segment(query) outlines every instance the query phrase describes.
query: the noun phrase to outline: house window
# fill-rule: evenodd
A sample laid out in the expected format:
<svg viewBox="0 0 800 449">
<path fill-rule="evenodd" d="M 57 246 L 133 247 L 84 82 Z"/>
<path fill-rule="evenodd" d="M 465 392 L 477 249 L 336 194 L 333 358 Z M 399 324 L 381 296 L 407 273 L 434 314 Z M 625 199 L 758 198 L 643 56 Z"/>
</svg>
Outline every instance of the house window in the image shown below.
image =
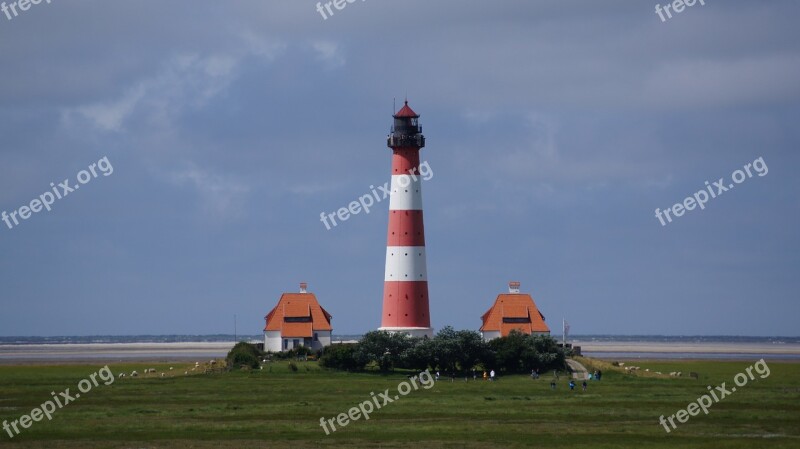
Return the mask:
<svg viewBox="0 0 800 449">
<path fill-rule="evenodd" d="M 293 339 L 293 348 L 296 348 L 300 346 L 300 340 L 298 339 Z"/>
<path fill-rule="evenodd" d="M 283 341 L 284 345 L 283 343 L 283 349 L 286 350 L 288 349 L 288 339 L 284 339 Z"/>
<path fill-rule="evenodd" d="M 312 320 L 313 319 L 309 316 L 306 316 L 302 317 L 286 317 L 284 318 L 284 322 L 291 323 L 296 323 L 311 322 Z"/>
<path fill-rule="evenodd" d="M 503 320 L 504 323 L 530 323 L 530 319 L 527 317 L 504 317 Z"/>
<path fill-rule="evenodd" d="M 315 332 L 313 335 L 313 340 L 314 342 L 318 342 L 319 341 L 318 337 L 318 333 Z"/>
</svg>

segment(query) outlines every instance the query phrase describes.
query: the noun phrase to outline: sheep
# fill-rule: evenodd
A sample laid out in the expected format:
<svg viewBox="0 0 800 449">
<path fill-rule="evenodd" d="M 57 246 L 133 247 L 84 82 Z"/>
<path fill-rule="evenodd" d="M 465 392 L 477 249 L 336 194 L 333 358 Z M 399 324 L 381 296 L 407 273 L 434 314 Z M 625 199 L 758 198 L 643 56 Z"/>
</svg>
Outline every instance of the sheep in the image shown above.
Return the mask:
<svg viewBox="0 0 800 449">
<path fill-rule="evenodd" d="M 133 372 L 132 370 L 131 377 L 138 377 L 138 372 L 134 370 Z"/>
<path fill-rule="evenodd" d="M 163 373 L 160 373 L 160 377 L 164 378 L 165 377 L 165 373 L 161 372 Z"/>
<path fill-rule="evenodd" d="M 126 375 L 125 373 L 119 373 L 117 377 L 119 378 L 123 378 L 127 376 Z"/>
<path fill-rule="evenodd" d="M 156 370 L 154 368 L 150 368 L 145 370 L 145 373 L 156 373 Z"/>
<path fill-rule="evenodd" d="M 173 367 L 169 367 L 169 370 L 172 371 L 173 369 Z"/>
</svg>

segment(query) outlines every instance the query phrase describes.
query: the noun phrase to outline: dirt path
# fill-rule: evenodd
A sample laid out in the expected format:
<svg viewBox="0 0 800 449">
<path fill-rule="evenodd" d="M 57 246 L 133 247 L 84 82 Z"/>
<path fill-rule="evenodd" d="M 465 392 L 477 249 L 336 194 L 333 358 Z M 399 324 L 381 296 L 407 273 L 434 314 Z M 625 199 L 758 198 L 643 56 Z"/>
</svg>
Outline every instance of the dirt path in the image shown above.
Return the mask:
<svg viewBox="0 0 800 449">
<path fill-rule="evenodd" d="M 567 359 L 566 361 L 570 368 L 572 369 L 573 373 L 572 375 L 574 379 L 581 380 L 588 380 L 588 371 L 583 365 L 576 361 L 571 359 Z"/>
</svg>

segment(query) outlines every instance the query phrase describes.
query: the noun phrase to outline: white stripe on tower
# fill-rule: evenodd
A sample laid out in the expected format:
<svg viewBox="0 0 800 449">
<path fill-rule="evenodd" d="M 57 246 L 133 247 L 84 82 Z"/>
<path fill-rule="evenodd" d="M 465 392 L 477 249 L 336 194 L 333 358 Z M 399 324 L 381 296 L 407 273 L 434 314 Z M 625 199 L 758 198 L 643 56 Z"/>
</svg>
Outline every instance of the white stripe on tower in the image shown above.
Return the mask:
<svg viewBox="0 0 800 449">
<path fill-rule="evenodd" d="M 390 210 L 422 210 L 422 197 L 421 188 L 422 180 L 419 174 L 411 175 L 392 175 L 391 182 Z M 419 171 L 417 166 L 415 172 Z"/>
<path fill-rule="evenodd" d="M 385 274 L 385 282 L 393 282 L 427 281 L 426 255 L 424 246 L 387 246 Z"/>
</svg>

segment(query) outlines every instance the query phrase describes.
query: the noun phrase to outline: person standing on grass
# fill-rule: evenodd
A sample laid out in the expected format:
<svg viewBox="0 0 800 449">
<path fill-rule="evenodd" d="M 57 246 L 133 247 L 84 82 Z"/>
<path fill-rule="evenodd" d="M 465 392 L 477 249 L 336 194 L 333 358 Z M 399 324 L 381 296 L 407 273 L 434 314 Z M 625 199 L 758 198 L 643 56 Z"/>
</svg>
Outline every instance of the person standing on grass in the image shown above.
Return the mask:
<svg viewBox="0 0 800 449">
<path fill-rule="evenodd" d="M 587 389 L 587 382 L 584 380 L 582 383 L 582 387 L 583 391 L 586 391 Z"/>
<path fill-rule="evenodd" d="M 490 380 L 493 381 L 495 380 L 495 371 L 492 369 L 490 373 Z"/>
<path fill-rule="evenodd" d="M 474 367 L 472 370 L 473 378 L 473 380 L 476 380 L 477 378 L 476 370 Z"/>
<path fill-rule="evenodd" d="M 486 371 L 483 371 L 483 380 L 486 381 L 488 376 Z"/>
<path fill-rule="evenodd" d="M 574 390 L 575 384 L 573 380 L 570 380 L 569 385 L 569 387 L 571 391 Z"/>
</svg>

